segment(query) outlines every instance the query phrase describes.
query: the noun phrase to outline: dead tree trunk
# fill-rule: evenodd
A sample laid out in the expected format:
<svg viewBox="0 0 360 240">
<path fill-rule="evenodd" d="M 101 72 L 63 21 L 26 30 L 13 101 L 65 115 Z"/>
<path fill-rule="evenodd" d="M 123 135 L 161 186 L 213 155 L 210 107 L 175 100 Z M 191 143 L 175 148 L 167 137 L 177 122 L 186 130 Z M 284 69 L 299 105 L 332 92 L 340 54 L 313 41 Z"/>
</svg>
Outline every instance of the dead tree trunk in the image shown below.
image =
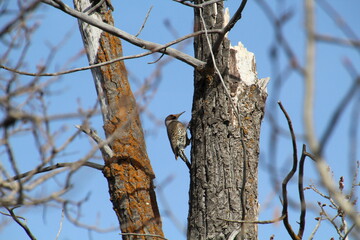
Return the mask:
<svg viewBox="0 0 360 240">
<path fill-rule="evenodd" d="M 196 58 L 209 63 L 203 72 L 195 71 L 194 88 L 191 125 L 192 143 L 191 155 L 192 161 L 190 196 L 190 206 L 188 220 L 188 239 L 257 239 L 257 224 L 242 224 L 226 221 L 227 219 L 252 221 L 257 220 L 258 212 L 258 168 L 260 127 L 264 112 L 265 101 L 267 96 L 266 89 L 267 79 L 258 79 L 257 76 L 254 55 L 250 53 L 240 44 L 231 48 L 229 40 L 225 37 L 217 53 L 215 52 L 216 63 L 209 62 L 210 51 L 206 36 L 202 35 L 195 38 L 194 46 Z M 224 11 L 222 2 L 206 6 L 201 10 L 207 29 L 222 29 L 224 22 Z M 195 30 L 204 30 L 204 26 L 199 9 L 195 9 Z M 217 35 L 209 35 L 209 39 L 212 46 L 217 38 Z M 227 89 L 223 85 L 214 66 L 218 68 Z"/>
<path fill-rule="evenodd" d="M 162 227 L 153 184 L 154 174 L 147 155 L 142 128 L 139 117 L 136 102 L 129 85 L 126 68 L 122 61 L 91 70 L 92 72 L 100 103 L 104 122 L 104 128 L 107 138 L 112 138 L 110 145 L 115 156 L 105 159 L 104 174 L 108 181 L 110 197 L 119 220 L 122 233 L 129 233 L 133 235 L 123 236 L 123 239 L 145 239 L 147 238 L 136 234 L 150 234 L 163 236 Z M 119 38 L 81 21 L 78 21 L 90 64 L 100 63 L 120 57 L 122 53 L 122 46 Z M 85 0 L 74 0 L 75 8 L 82 12 L 88 12 L 95 19 L 113 25 L 112 13 L 107 0 L 99 8 L 93 8 L 100 1 Z"/>
</svg>

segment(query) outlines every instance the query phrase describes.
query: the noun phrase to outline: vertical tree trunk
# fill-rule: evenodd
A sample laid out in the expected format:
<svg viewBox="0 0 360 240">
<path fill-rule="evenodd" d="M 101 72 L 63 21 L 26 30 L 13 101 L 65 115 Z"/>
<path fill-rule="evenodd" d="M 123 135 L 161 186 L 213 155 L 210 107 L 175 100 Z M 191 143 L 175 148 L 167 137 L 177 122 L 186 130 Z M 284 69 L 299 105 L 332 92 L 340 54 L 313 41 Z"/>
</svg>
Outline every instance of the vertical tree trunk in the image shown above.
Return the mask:
<svg viewBox="0 0 360 240">
<path fill-rule="evenodd" d="M 153 182 L 154 174 L 147 155 L 142 128 L 140 121 L 136 103 L 127 78 L 127 72 L 123 61 L 91 70 L 93 75 L 102 111 L 105 132 L 107 137 L 113 136 L 113 140 L 110 144 L 115 156 L 105 160 L 104 174 L 108 181 L 110 197 L 119 220 L 122 233 L 153 234 L 163 236 L 161 221 L 156 200 Z M 105 62 L 121 56 L 122 52 L 122 47 L 119 39 L 95 27 L 79 21 L 80 28 L 90 64 Z M 113 25 L 111 6 L 107 5 L 109 1 L 105 1 L 102 5 L 93 12 L 89 14 L 98 20 Z M 87 12 L 100 1 L 74 0 L 74 5 L 79 11 Z M 123 236 L 123 239 L 146 239 L 146 236 Z"/>
<path fill-rule="evenodd" d="M 188 220 L 188 239 L 228 239 L 230 235 L 235 239 L 257 239 L 257 224 L 242 224 L 230 222 L 223 219 L 244 220 L 257 220 L 258 212 L 258 175 L 259 139 L 261 122 L 264 112 L 265 101 L 267 96 L 266 89 L 267 79 L 258 79 L 257 76 L 254 56 L 241 45 L 234 47 L 230 46 L 229 40 L 225 38 L 216 57 L 216 64 L 230 93 L 230 99 L 214 69 L 210 66 L 202 72 L 195 71 L 194 88 L 194 94 L 191 125 L 192 143 L 191 155 L 192 161 L 190 196 L 190 206 Z M 207 6 L 202 10 L 207 29 L 220 29 L 223 25 L 224 19 L 223 2 Z M 206 37 L 202 35 L 195 38 L 194 46 L 196 58 L 207 62 L 210 53 Z M 202 30 L 203 26 L 199 10 L 195 8 L 195 30 Z M 211 45 L 215 40 L 217 35 L 210 35 Z M 239 116 L 235 112 L 231 102 L 236 106 Z"/>
</svg>

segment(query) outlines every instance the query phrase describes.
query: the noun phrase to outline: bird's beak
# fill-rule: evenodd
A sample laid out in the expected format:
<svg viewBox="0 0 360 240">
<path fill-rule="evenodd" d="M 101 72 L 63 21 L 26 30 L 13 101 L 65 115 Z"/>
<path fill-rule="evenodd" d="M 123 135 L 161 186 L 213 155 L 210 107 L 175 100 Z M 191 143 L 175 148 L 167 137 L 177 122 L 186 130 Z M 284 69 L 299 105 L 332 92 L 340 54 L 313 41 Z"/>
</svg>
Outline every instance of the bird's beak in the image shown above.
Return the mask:
<svg viewBox="0 0 360 240">
<path fill-rule="evenodd" d="M 178 114 L 173 114 L 178 118 L 184 113 L 186 112 L 184 111 Z"/>
</svg>

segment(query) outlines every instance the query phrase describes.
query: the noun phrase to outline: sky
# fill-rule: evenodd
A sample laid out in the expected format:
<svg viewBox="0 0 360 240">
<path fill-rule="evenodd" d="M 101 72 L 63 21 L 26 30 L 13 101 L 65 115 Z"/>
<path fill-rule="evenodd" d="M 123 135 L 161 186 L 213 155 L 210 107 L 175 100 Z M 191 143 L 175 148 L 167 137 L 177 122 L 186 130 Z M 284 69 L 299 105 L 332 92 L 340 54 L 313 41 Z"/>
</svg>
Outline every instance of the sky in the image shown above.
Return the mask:
<svg viewBox="0 0 360 240">
<path fill-rule="evenodd" d="M 268 220 L 280 215 L 281 209 L 279 193 L 274 190 L 271 180 L 270 165 L 277 165 L 279 180 L 283 177 L 289 169 L 292 154 L 291 143 L 287 133 L 278 138 L 277 154 L 272 156 L 270 115 L 274 116 L 279 126 L 287 130 L 286 120 L 276 106 L 276 101 L 281 100 L 292 119 L 295 132 L 299 134 L 298 141 L 299 150 L 304 140 L 301 136 L 303 129 L 302 111 L 303 97 L 303 85 L 302 78 L 294 72 L 278 86 L 275 81 L 276 69 L 271 68 L 275 65 L 269 56 L 270 48 L 275 42 L 273 27 L 256 1 L 248 1 L 241 18 L 229 35 L 232 45 L 236 45 L 240 40 L 247 49 L 255 54 L 258 78 L 271 77 L 268 87 L 268 96 L 265 117 L 263 121 L 260 148 L 259 183 L 260 220 Z M 175 161 L 167 137 L 163 120 L 168 114 L 186 111 L 180 118 L 184 122 L 190 121 L 193 91 L 193 68 L 183 63 L 173 59 L 162 66 L 155 95 L 149 94 L 147 100 L 138 99 L 139 104 L 146 104 L 146 111 L 141 116 L 146 139 L 147 151 L 156 175 L 157 197 L 162 217 L 165 235 L 168 239 L 177 240 L 186 239 L 186 226 L 188 210 L 188 199 L 189 179 L 187 167 L 180 161 Z M 41 4 L 35 12 L 35 22 L 41 24 L 35 34 L 28 55 L 28 65 L 22 67 L 24 71 L 35 72 L 39 63 L 50 64 L 49 71 L 56 71 L 89 65 L 86 56 L 82 55 L 71 62 L 67 60 L 79 55 L 83 48 L 76 19 L 56 9 Z M 136 34 L 142 24 L 147 13 L 152 6 L 151 12 L 145 26 L 139 37 L 146 40 L 161 43 L 165 43 L 192 32 L 193 24 L 192 9 L 172 1 L 157 1 L 143 0 L 133 1 L 113 1 L 115 26 L 131 34 Z M 359 54 L 351 48 L 317 43 L 316 74 L 315 124 L 317 136 L 321 136 L 334 110 L 349 89 L 353 80 L 343 66 L 344 59 L 351 59 L 357 71 L 360 71 Z M 117 220 L 109 200 L 106 180 L 100 172 L 85 167 L 74 175 L 74 188 L 67 195 L 70 199 L 79 200 L 89 196 L 88 200 L 84 205 L 80 220 L 88 224 L 106 228 L 118 226 Z M 25 217 L 30 228 L 38 239 L 55 239 L 61 227 L 59 239 L 118 239 L 118 232 L 97 233 L 78 228 L 62 217 L 61 209 L 50 206 L 45 207 L 39 206 L 29 209 L 19 209 L 17 213 Z M 54 94 L 48 101 L 49 111 L 55 114 L 79 111 L 79 107 L 86 108 L 93 106 L 96 100 L 96 93 L 90 71 L 84 71 L 63 76 L 47 89 Z M 351 167 L 348 163 L 349 140 L 348 136 L 352 109 L 356 108 L 356 102 L 352 101 L 347 108 L 326 149 L 325 158 L 333 171 L 335 180 L 342 176 L 348 176 Z M 286 10 L 291 10 L 295 16 L 284 26 L 285 37 L 297 55 L 300 63 L 304 64 L 304 26 L 303 1 L 284 1 L 274 1 L 272 8 L 278 14 Z M 135 95 L 142 82 L 149 78 L 159 64 L 148 64 L 160 56 L 157 55 L 126 61 L 130 81 Z M 360 37 L 360 17 L 358 13 L 360 2 L 356 0 L 329 1 L 356 33 Z M 344 34 L 338 29 L 333 20 L 317 5 L 316 12 L 316 28 L 319 33 L 344 38 Z M 87 136 L 81 135 L 58 161 L 75 161 L 92 147 Z M 281 223 L 259 226 L 259 239 L 268 239 L 274 234 L 276 239 L 288 239 L 286 231 Z M 26 235 L 18 225 L 14 223 L 0 229 L 0 240 L 12 239 L 17 240 L 26 239 Z M 305 236 L 307 238 L 316 224 L 313 213 L 319 211 L 316 205 L 318 196 L 310 191 L 306 191 L 310 209 Z M 25 145 L 22 151 L 16 153 L 22 171 L 28 171 L 37 159 L 28 159 L 33 153 L 34 149 Z M 65 123 L 66 127 L 58 139 L 59 143 L 75 131 L 74 125 L 79 124 L 79 120 L 70 119 L 65 122 L 55 122 L 52 129 L 57 129 Z M 309 160 L 306 164 L 305 185 L 312 183 L 319 184 L 314 165 Z M 314 239 L 327 239 L 335 235 L 332 226 L 324 222 Z M 124 56 L 140 53 L 144 51 L 123 41 Z M 91 125 L 102 135 L 102 120 L 99 115 L 91 119 Z M 225 4 L 233 15 L 241 1 L 227 0 Z M 46 62 L 47 56 L 52 50 L 50 46 L 55 46 L 62 42 L 51 63 Z M 289 194 L 296 201 L 296 183 L 294 179 L 289 186 Z M 50 191 L 56 187 L 55 181 L 38 190 L 37 194 Z M 192 42 L 188 41 L 183 47 L 184 52 L 193 55 Z M 14 146 L 22 146 L 27 141 L 26 137 L 21 137 L 13 141 Z M 280 69 L 285 69 L 287 61 L 283 53 L 280 53 Z M 292 224 L 296 228 L 297 212 L 291 210 Z M 169 22 L 176 33 L 171 33 L 168 26 Z M 14 52 L 11 58 L 16 59 L 19 53 Z M 7 20 L 7 16 L 0 16 L 0 20 Z M 63 1 L 71 6 L 73 1 Z M 167 61 L 169 57 L 165 57 L 160 61 Z M 26 81 L 29 77 L 19 76 Z M 6 70 L 0 69 L 0 75 Z M 281 87 L 280 94 L 275 93 Z"/>
</svg>

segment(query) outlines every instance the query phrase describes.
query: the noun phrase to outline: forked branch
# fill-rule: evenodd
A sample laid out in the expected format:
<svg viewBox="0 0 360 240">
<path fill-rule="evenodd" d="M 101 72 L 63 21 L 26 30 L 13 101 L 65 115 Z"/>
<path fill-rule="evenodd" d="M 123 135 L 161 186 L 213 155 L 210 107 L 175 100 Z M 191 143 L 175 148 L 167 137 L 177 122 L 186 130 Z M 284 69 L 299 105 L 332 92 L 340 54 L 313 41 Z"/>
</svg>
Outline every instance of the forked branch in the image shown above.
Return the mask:
<svg viewBox="0 0 360 240">
<path fill-rule="evenodd" d="M 99 21 L 85 13 L 80 12 L 71 8 L 67 5 L 60 1 L 54 0 L 42 0 L 42 2 L 58 9 L 78 19 L 91 25 L 99 28 L 132 44 L 141 48 L 149 50 L 153 52 L 157 51 L 171 56 L 192 66 L 197 69 L 201 70 L 204 66 L 204 62 L 182 52 L 172 48 L 165 48 L 160 44 L 155 43 L 138 38 L 128 33 L 110 25 L 106 23 Z"/>
</svg>

